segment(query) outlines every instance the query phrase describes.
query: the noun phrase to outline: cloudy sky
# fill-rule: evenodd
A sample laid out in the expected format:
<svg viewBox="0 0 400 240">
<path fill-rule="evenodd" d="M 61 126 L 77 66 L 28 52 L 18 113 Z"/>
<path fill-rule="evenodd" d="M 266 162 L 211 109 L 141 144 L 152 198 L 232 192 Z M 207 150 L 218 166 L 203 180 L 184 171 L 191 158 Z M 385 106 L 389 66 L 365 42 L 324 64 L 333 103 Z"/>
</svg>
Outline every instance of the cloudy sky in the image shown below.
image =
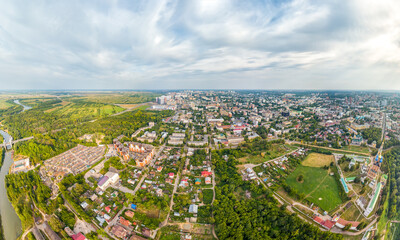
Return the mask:
<svg viewBox="0 0 400 240">
<path fill-rule="evenodd" d="M 293 0 L 251 1 L 187 0 L 177 1 L 125 0 L 82 1 L 70 0 L 57 1 L 33 0 L 0 0 L 0 89 L 211 89 L 373 89 L 400 90 L 400 1 L 352 0 Z"/>
</svg>

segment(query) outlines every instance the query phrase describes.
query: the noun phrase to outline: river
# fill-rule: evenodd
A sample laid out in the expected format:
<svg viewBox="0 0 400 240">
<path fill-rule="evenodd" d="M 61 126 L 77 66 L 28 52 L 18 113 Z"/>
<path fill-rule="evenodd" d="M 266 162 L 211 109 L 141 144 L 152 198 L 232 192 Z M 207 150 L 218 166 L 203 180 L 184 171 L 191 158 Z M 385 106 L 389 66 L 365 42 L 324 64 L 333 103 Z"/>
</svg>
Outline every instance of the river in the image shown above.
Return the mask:
<svg viewBox="0 0 400 240">
<path fill-rule="evenodd" d="M 5 240 L 15 240 L 22 234 L 22 229 L 21 222 L 13 207 L 11 203 L 8 199 L 5 184 L 5 176 L 9 173 L 9 169 L 13 162 L 11 151 L 6 151 L 4 160 L 2 166 L 0 170 L 0 212 L 2 220 L 2 225 L 3 227 Z M 0 130 L 0 133 L 3 137 L 5 142 L 8 142 L 12 138 L 7 132 Z M 31 107 L 21 104 L 19 100 L 14 100 L 14 103 L 18 104 L 23 106 L 23 111 L 31 109 Z"/>
<path fill-rule="evenodd" d="M 19 100 L 14 100 L 14 104 L 15 103 L 19 105 L 23 106 L 23 111 L 25 111 L 31 109 L 32 107 L 24 105 L 22 103 L 21 104 Z"/>
<path fill-rule="evenodd" d="M 9 173 L 9 169 L 13 162 L 12 158 L 11 151 L 6 151 L 4 161 L 0 171 L 0 212 L 2 219 L 2 223 L 4 232 L 5 240 L 15 240 L 19 237 L 22 232 L 21 222 L 12 205 L 8 199 L 5 186 L 5 176 Z M 8 142 L 11 137 L 9 134 L 1 130 L 0 129 L 0 134 L 3 136 L 4 140 Z"/>
</svg>

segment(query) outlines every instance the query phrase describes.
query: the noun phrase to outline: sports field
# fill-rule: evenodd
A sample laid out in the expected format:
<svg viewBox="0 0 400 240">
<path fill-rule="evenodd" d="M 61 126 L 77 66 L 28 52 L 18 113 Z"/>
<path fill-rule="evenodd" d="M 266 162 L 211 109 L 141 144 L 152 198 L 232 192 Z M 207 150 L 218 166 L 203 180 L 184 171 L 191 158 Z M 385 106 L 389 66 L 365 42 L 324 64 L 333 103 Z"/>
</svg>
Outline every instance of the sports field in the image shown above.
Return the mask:
<svg viewBox="0 0 400 240">
<path fill-rule="evenodd" d="M 298 193 L 303 193 L 306 199 L 314 203 L 326 211 L 330 211 L 337 207 L 342 201 L 339 195 L 339 187 L 336 182 L 333 176 L 329 175 L 327 170 L 321 168 L 305 166 L 300 165 L 287 177 L 286 182 L 288 185 L 297 190 Z M 303 181 L 301 182 L 297 181 L 299 175 L 303 175 Z"/>
<path fill-rule="evenodd" d="M 331 162 L 335 161 L 334 160 L 334 156 L 333 155 L 329 155 L 317 153 L 310 153 L 302 163 L 302 165 L 312 167 L 318 167 L 329 166 Z"/>
</svg>

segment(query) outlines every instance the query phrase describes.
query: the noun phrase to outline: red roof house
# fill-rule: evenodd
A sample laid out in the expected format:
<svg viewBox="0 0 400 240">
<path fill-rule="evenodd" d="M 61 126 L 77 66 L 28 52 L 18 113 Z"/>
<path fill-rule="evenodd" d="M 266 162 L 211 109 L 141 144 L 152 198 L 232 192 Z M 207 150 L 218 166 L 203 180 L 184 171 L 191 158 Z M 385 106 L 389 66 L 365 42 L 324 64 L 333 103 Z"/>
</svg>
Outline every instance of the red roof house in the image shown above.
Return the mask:
<svg viewBox="0 0 400 240">
<path fill-rule="evenodd" d="M 207 177 L 212 175 L 212 172 L 204 171 L 201 172 L 202 177 Z"/>
<path fill-rule="evenodd" d="M 106 206 L 105 209 L 106 212 L 109 213 L 111 212 L 111 208 L 108 206 Z"/>
<path fill-rule="evenodd" d="M 322 219 L 316 216 L 313 218 L 314 221 L 322 225 L 323 221 Z"/>
<path fill-rule="evenodd" d="M 335 222 L 328 220 L 327 220 L 323 222 L 322 225 L 324 227 L 328 229 L 331 229 L 335 224 Z"/>
<path fill-rule="evenodd" d="M 73 240 L 86 240 L 86 237 L 81 233 L 76 234 L 71 236 Z"/>
</svg>

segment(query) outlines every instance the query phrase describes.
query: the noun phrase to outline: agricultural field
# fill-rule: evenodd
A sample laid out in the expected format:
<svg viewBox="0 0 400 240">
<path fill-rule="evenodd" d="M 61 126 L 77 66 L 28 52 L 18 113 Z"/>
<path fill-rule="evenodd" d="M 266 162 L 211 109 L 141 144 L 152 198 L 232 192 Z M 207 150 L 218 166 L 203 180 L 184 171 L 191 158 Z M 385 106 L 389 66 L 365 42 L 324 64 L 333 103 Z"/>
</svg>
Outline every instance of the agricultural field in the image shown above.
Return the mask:
<svg viewBox="0 0 400 240">
<path fill-rule="evenodd" d="M 86 93 L 77 95 L 73 95 L 65 98 L 71 100 L 80 100 L 97 103 L 116 104 L 135 104 L 154 101 L 156 97 L 160 96 L 160 94 L 153 93 L 147 92 L 134 92 L 128 93 Z"/>
<path fill-rule="evenodd" d="M 71 103 L 51 111 L 53 114 L 65 117 L 72 119 L 92 119 L 96 118 L 103 117 L 123 111 L 123 108 L 115 105 L 109 105 L 97 103 Z"/>
<path fill-rule="evenodd" d="M 290 152 L 298 148 L 295 146 L 290 145 L 286 144 L 273 144 L 270 150 L 263 152 L 259 155 L 253 156 L 255 155 L 251 155 L 238 159 L 240 163 L 244 164 L 249 163 L 255 164 L 262 163 L 269 160 L 277 158 Z"/>
<path fill-rule="evenodd" d="M 329 155 L 317 153 L 310 153 L 305 159 L 302 163 L 303 166 L 316 167 L 320 167 L 329 166 L 331 162 L 335 161 L 334 160 L 334 156 L 333 155 Z"/>
<path fill-rule="evenodd" d="M 323 210 L 330 211 L 337 207 L 342 201 L 339 195 L 339 187 L 336 182 L 333 176 L 330 176 L 328 170 L 320 168 L 305 166 L 300 165 L 286 179 L 286 183 L 294 189 L 300 194 L 304 194 L 304 198 L 314 203 L 323 209 Z M 303 181 L 298 181 L 299 175 L 303 175 Z"/>
<path fill-rule="evenodd" d="M 0 109 L 6 109 L 12 106 L 13 106 L 13 104 L 8 102 L 6 102 L 8 101 L 4 99 L 0 99 Z"/>
</svg>

